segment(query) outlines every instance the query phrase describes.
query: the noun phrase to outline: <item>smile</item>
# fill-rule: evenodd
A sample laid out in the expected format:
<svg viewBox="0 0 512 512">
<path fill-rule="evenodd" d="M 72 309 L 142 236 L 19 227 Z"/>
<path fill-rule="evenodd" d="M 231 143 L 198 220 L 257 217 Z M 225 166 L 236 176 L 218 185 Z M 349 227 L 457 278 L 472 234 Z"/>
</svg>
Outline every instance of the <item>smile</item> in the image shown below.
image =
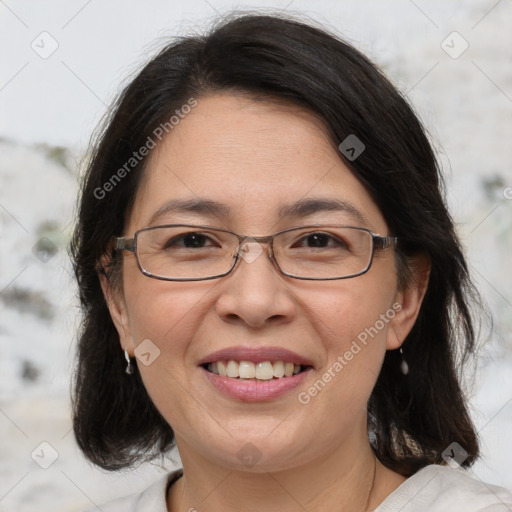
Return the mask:
<svg viewBox="0 0 512 512">
<path fill-rule="evenodd" d="M 259 362 L 245 361 L 226 360 L 208 363 L 203 366 L 209 372 L 220 376 L 234 379 L 251 380 L 258 380 L 265 381 L 291 377 L 300 373 L 306 369 L 306 366 L 283 361 L 261 361 Z"/>
</svg>

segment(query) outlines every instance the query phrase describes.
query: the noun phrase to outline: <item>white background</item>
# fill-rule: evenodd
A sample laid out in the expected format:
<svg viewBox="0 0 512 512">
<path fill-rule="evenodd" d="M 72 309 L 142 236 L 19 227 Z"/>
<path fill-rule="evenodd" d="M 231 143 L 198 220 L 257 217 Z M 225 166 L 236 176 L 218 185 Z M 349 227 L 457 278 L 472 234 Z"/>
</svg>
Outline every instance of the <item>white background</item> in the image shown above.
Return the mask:
<svg viewBox="0 0 512 512">
<path fill-rule="evenodd" d="M 512 69 L 511 64 L 512 4 L 510 0 L 449 1 L 393 0 L 259 2 L 255 4 L 237 4 L 218 0 L 158 1 L 27 1 L 1 0 L 0 5 L 0 259 L 0 510 L 7 512 L 51 510 L 55 512 L 72 512 L 145 487 L 164 471 L 156 465 L 120 474 L 107 474 L 85 463 L 70 433 L 69 384 L 73 361 L 77 306 L 66 253 L 77 190 L 78 160 L 85 153 L 90 135 L 121 85 L 154 51 L 173 36 L 201 31 L 219 15 L 235 9 L 283 9 L 292 13 L 305 13 L 348 39 L 378 63 L 408 97 L 425 124 L 440 155 L 446 176 L 448 200 L 458 229 L 469 256 L 472 272 L 494 315 L 494 330 L 481 358 L 471 391 L 471 411 L 482 439 L 483 459 L 472 470 L 480 479 L 512 488 L 510 461 L 512 453 L 512 273 L 510 266 L 512 247 L 512 199 L 512 168 Z M 57 252 L 45 263 L 34 247 L 42 237 L 51 240 Z M 30 46 L 57 44 L 56 52 L 44 60 Z M 69 148 L 60 159 L 49 145 Z M 454 55 L 465 46 L 469 48 L 456 59 L 447 54 L 441 44 Z M 42 464 L 54 463 L 46 470 L 35 463 L 30 454 Z"/>
</svg>

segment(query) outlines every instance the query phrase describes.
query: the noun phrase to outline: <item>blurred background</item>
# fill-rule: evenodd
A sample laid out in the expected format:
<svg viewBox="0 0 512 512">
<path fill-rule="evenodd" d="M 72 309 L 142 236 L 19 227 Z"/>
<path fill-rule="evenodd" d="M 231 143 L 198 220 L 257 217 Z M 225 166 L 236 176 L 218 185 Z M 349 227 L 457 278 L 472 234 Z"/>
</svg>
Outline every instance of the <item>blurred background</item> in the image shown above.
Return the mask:
<svg viewBox="0 0 512 512">
<path fill-rule="evenodd" d="M 87 150 L 91 134 L 125 81 L 161 46 L 173 36 L 201 32 L 216 18 L 234 9 L 303 13 L 349 40 L 380 65 L 411 102 L 427 128 L 445 171 L 448 202 L 469 258 L 474 277 L 494 316 L 494 327 L 480 355 L 475 376 L 466 383 L 472 411 L 482 442 L 483 456 L 471 472 L 484 481 L 512 488 L 510 460 L 512 453 L 512 193 L 512 0 L 445 1 L 409 0 L 308 1 L 304 0 L 263 1 L 243 4 L 219 0 L 158 1 L 82 0 L 0 0 L 0 259 L 0 510 L 7 512 L 36 511 L 75 512 L 142 489 L 166 471 L 179 465 L 179 458 L 112 475 L 88 465 L 76 447 L 71 428 L 69 392 L 79 312 L 66 249 L 72 228 L 81 162 Z"/>
</svg>

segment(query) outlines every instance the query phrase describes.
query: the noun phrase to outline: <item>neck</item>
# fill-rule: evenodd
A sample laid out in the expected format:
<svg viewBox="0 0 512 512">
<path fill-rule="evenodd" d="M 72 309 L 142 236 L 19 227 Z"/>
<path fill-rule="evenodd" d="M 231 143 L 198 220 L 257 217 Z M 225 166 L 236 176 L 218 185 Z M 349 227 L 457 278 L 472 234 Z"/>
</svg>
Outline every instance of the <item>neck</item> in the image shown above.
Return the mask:
<svg viewBox="0 0 512 512">
<path fill-rule="evenodd" d="M 180 453 L 185 474 L 170 488 L 167 503 L 170 512 L 237 512 L 241 510 L 248 512 L 255 512 L 263 510 L 280 510 L 280 512 L 295 512 L 302 510 L 349 512 L 365 512 L 378 506 L 384 498 L 406 479 L 381 465 L 375 457 L 370 446 L 367 442 L 363 450 L 334 450 L 302 466 L 284 470 L 263 472 L 233 470 L 217 465 L 206 459 L 187 456 L 189 451 L 180 449 Z"/>
</svg>

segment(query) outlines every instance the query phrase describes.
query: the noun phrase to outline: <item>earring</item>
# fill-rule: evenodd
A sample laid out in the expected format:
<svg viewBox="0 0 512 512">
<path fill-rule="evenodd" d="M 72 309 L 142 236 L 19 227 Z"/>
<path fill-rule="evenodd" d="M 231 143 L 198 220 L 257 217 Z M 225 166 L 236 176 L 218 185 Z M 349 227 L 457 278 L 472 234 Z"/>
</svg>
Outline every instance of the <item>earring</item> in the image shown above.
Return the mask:
<svg viewBox="0 0 512 512">
<path fill-rule="evenodd" d="M 134 373 L 134 369 L 132 365 L 130 356 L 129 355 L 127 350 L 124 350 L 124 353 L 127 364 L 125 371 L 128 375 L 130 375 Z"/>
<path fill-rule="evenodd" d="M 407 375 L 409 372 L 409 368 L 408 364 L 405 359 L 403 354 L 403 350 L 401 346 L 400 348 L 401 360 L 400 366 L 400 370 L 403 375 Z"/>
</svg>

